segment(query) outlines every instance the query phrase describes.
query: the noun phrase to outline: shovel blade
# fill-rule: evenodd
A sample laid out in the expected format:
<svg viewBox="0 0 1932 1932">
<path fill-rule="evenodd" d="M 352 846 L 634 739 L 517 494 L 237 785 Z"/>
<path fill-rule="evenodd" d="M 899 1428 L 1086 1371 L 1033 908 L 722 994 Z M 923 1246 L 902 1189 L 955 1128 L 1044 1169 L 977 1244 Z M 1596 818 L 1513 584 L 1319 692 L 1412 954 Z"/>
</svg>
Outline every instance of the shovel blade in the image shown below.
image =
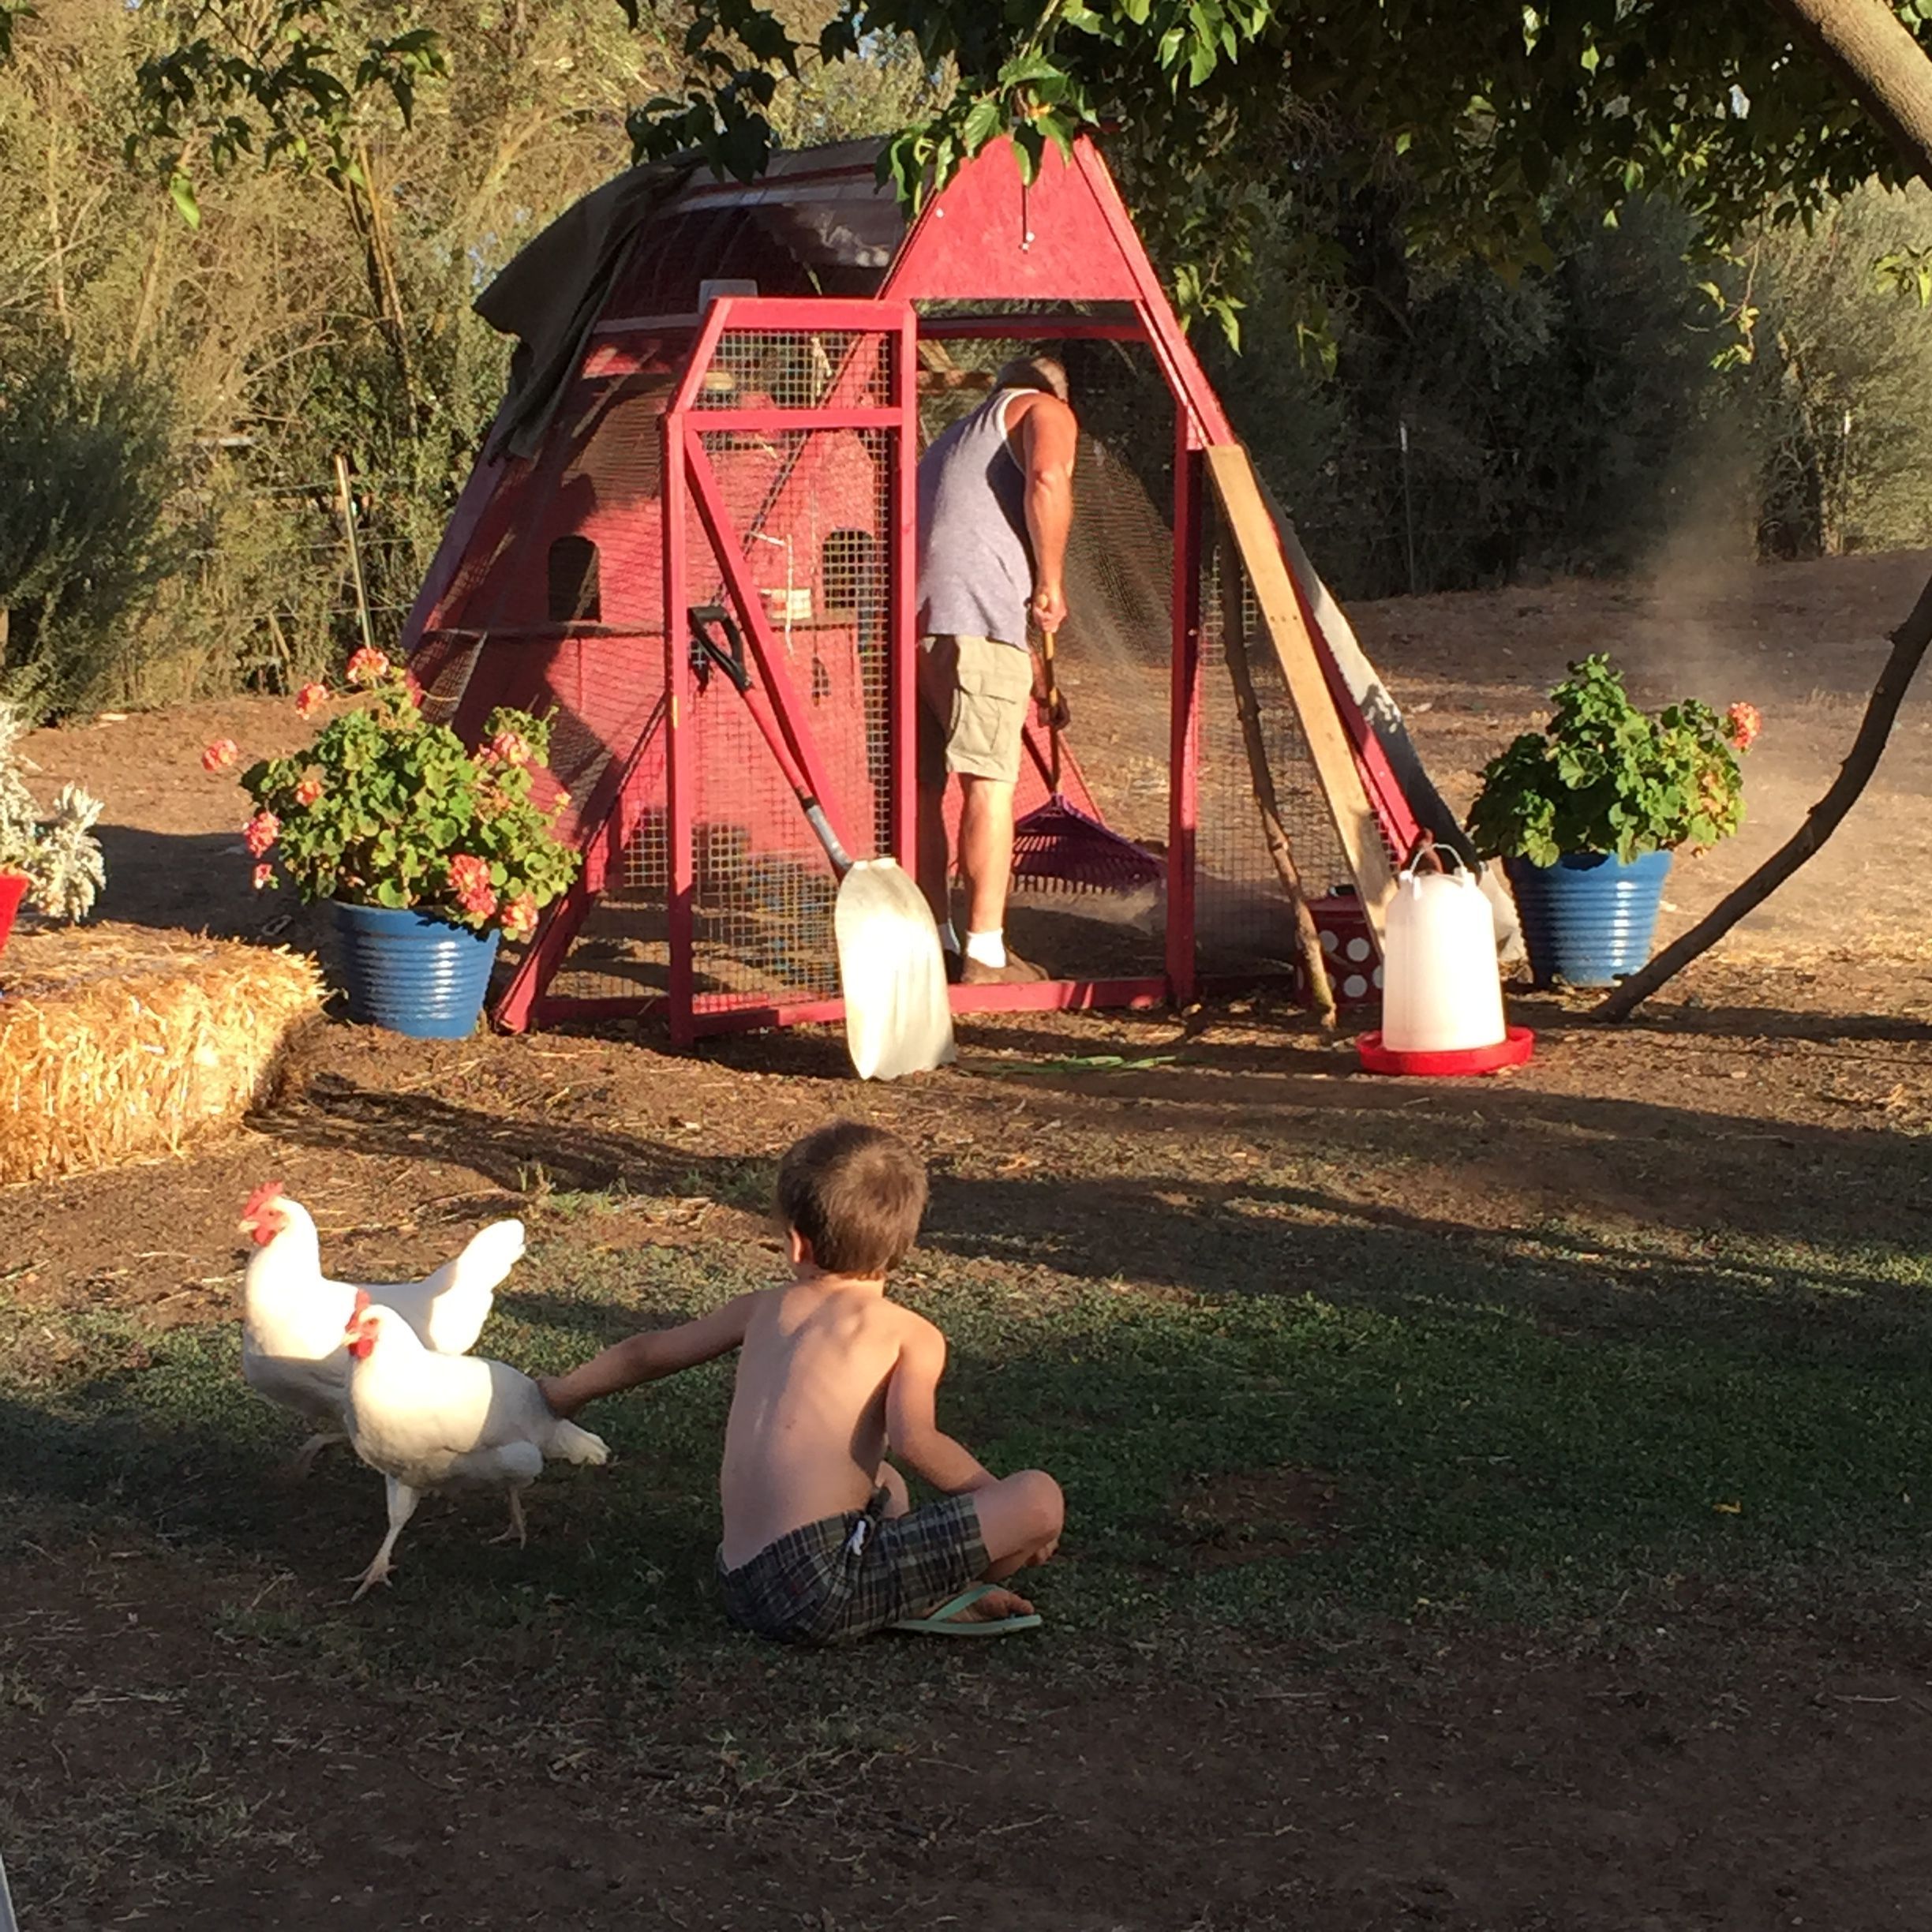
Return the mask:
<svg viewBox="0 0 1932 1932">
<path fill-rule="evenodd" d="M 932 912 L 913 880 L 889 858 L 856 862 L 841 882 L 835 907 L 834 931 L 846 1016 L 848 1051 L 859 1077 L 886 1079 L 933 1069 L 953 1060 L 955 1050 L 943 955 Z"/>
</svg>

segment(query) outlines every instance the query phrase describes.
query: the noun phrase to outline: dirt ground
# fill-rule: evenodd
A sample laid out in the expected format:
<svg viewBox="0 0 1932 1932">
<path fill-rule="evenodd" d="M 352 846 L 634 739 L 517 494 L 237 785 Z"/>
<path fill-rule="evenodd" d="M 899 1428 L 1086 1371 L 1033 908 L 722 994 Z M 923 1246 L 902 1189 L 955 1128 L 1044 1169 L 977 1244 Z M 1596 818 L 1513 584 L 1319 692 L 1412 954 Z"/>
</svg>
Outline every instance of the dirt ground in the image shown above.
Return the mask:
<svg viewBox="0 0 1932 1932">
<path fill-rule="evenodd" d="M 1084 1649 L 1061 1680 L 997 1653 L 860 1664 L 721 1646 L 707 1670 L 615 1709 L 505 1716 L 517 1649 L 469 1661 L 462 1695 L 345 1671 L 326 1695 L 308 1661 L 236 1641 L 229 1605 L 274 1606 L 297 1548 L 234 1548 L 212 1566 L 155 1530 L 82 1537 L 6 1567 L 0 1641 L 37 1667 L 31 1694 L 0 1671 L 0 1769 L 50 1780 L 84 1831 L 90 1786 L 136 1766 L 171 1820 L 171 1858 L 134 1848 L 36 1927 L 409 1925 L 865 1928 L 980 1923 L 1026 1932 L 1361 1931 L 1644 1932 L 1923 1925 L 1932 1880 L 1932 1805 L 1921 1767 L 1932 1718 L 1932 1636 L 1848 1601 L 1770 1621 L 1717 1590 L 1681 1592 L 1642 1625 L 1561 1633 L 1406 1627 L 1337 1648 L 1245 1635 L 1179 1655 L 1159 1637 Z M 1759 1240 L 1926 1242 L 1923 1136 L 1932 1119 L 1932 986 L 1917 867 L 1932 780 L 1932 709 L 1915 695 L 1872 793 L 1827 853 L 1728 948 L 1615 1034 L 1553 996 L 1516 1002 L 1541 1038 L 1530 1066 L 1486 1083 L 1376 1083 L 1293 1013 L 1254 1001 L 1191 1015 L 1024 1017 L 964 1026 L 960 1069 L 885 1089 L 856 1088 L 829 1034 L 740 1039 L 675 1058 L 652 1036 L 493 1038 L 417 1046 L 335 1024 L 305 1035 L 263 1114 L 185 1159 L 0 1193 L 6 1285 L 29 1309 L 129 1309 L 161 1329 L 234 1306 L 234 1204 L 268 1171 L 316 1208 L 336 1272 L 376 1279 L 440 1260 L 455 1230 L 500 1211 L 608 1249 L 766 1239 L 751 1174 L 802 1127 L 847 1110 L 904 1130 L 932 1159 L 941 1237 L 1053 1252 L 1082 1274 L 1186 1284 L 1211 1268 L 1244 1174 L 1287 1170 L 1319 1148 L 1335 1215 L 1457 1239 L 1582 1216 L 1601 1228 L 1732 1230 Z M 1541 717 L 1541 695 L 1571 657 L 1610 650 L 1647 697 L 1748 698 L 1765 712 L 1747 836 L 1676 874 L 1669 918 L 1689 921 L 1789 830 L 1837 767 L 1889 627 L 1910 608 L 1932 556 L 1778 566 L 1722 582 L 1687 568 L 1647 587 L 1593 583 L 1357 607 L 1352 613 L 1447 792 L 1464 803 L 1482 758 Z M 288 706 L 243 702 L 84 724 L 28 741 L 47 784 L 76 777 L 107 796 L 112 918 L 313 944 L 314 915 L 248 888 L 237 792 L 196 762 L 214 736 L 267 753 L 298 740 Z M 235 1705 L 224 1769 L 262 1792 L 246 1858 L 220 1856 L 178 1708 L 214 1696 Z M 762 1708 L 781 1673 L 803 1673 L 836 1705 L 876 1698 L 878 1729 L 824 1739 L 754 1773 Z M 1128 1238 L 1128 1204 L 1163 1187 L 1195 1217 L 1167 1250 Z M 1178 1496 L 1182 1523 L 1259 1507 L 1256 1476 Z M 1037 1182 L 1005 1229 L 972 1226 L 975 1190 L 991 1178 Z M 1307 1472 L 1268 1507 L 1313 1536 L 1327 1534 L 1324 1482 Z M 1207 1565 L 1260 1556 L 1205 1537 Z"/>
</svg>

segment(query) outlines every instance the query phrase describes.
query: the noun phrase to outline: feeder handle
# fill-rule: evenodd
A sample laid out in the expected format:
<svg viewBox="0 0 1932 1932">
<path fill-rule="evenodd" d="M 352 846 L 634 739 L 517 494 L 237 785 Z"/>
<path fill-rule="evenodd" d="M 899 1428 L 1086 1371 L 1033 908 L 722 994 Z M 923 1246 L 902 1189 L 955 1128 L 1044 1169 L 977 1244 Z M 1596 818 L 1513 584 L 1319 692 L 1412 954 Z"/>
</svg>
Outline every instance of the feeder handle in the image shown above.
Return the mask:
<svg viewBox="0 0 1932 1932">
<path fill-rule="evenodd" d="M 1436 874 L 1447 875 L 1449 869 L 1443 862 L 1443 848 L 1438 844 L 1435 833 L 1427 828 L 1420 831 L 1407 858 L 1398 870 L 1404 874 L 1419 871 L 1424 859 L 1431 861 Z M 1452 846 L 1447 849 L 1449 859 L 1454 859 L 1458 872 L 1466 874 L 1470 869 Z"/>
</svg>

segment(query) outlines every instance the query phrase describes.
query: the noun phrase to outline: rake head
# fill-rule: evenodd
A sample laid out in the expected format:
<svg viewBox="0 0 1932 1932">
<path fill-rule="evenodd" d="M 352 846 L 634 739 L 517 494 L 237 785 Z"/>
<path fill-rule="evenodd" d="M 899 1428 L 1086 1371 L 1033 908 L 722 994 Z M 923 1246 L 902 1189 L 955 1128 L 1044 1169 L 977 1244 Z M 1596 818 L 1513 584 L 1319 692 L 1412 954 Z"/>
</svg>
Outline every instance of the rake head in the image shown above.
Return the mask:
<svg viewBox="0 0 1932 1932">
<path fill-rule="evenodd" d="M 1013 880 L 1037 889 L 1099 893 L 1133 893 L 1158 885 L 1166 877 L 1164 863 L 1146 848 L 1116 833 L 1058 794 L 1014 826 Z"/>
</svg>

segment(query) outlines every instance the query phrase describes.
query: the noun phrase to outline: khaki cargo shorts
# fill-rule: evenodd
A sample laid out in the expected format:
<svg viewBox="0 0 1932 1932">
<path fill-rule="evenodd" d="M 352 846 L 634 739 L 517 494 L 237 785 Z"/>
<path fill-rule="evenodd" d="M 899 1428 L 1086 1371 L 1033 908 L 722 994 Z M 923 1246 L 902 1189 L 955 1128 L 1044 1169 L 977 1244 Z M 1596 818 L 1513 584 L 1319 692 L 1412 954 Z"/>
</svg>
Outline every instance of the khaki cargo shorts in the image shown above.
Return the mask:
<svg viewBox="0 0 1932 1932">
<path fill-rule="evenodd" d="M 981 636 L 940 635 L 921 640 L 919 665 L 919 775 L 922 784 L 939 788 L 951 773 L 1014 783 L 1020 773 L 1025 719 L 1034 678 L 1030 650 Z"/>
</svg>

